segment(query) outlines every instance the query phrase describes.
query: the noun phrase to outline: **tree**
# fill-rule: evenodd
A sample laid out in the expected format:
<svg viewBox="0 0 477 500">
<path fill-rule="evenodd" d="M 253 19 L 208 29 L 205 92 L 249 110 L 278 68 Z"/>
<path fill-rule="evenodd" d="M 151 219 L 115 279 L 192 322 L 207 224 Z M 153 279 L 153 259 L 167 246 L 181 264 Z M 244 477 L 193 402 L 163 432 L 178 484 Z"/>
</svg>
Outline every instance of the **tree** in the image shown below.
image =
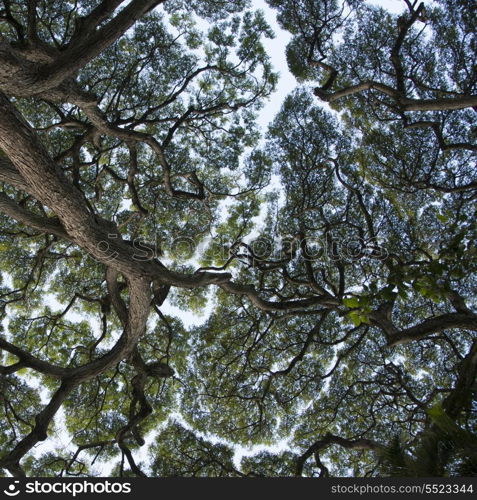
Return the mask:
<svg viewBox="0 0 477 500">
<path fill-rule="evenodd" d="M 255 116 L 277 82 L 261 40 L 274 36 L 261 13 L 248 10 L 248 2 L 115 1 L 33 2 L 4 1 L 0 19 L 0 146 L 2 285 L 0 293 L 4 330 L 0 338 L 2 403 L 0 468 L 14 475 L 96 475 L 98 462 L 112 465 L 111 475 L 258 476 L 297 475 L 374 475 L 390 473 L 385 465 L 390 435 L 400 436 L 393 447 L 409 458 L 428 441 L 457 443 L 434 474 L 475 474 L 475 461 L 456 436 L 474 436 L 477 353 L 475 299 L 476 280 L 475 139 L 470 136 L 475 104 L 475 16 L 463 1 L 446 18 L 443 0 L 434 8 L 404 0 L 406 10 L 400 18 L 360 1 L 268 1 L 293 38 L 287 51 L 290 67 L 300 81 L 315 80 L 314 90 L 303 84 L 287 97 L 261 144 Z M 267 451 L 234 463 L 234 445 L 271 444 L 286 438 L 291 446 L 286 453 Z M 186 327 L 180 317 L 166 313 L 168 303 L 183 311 L 208 312 L 201 326 Z M 427 47 L 435 43 L 447 65 L 433 59 Z M 436 431 L 444 420 L 454 430 L 449 439 Z M 339 114 L 321 107 L 319 98 L 339 105 Z M 45 439 L 50 445 L 37 454 L 33 447 Z M 365 39 L 357 35 L 358 25 L 368 30 Z M 440 420 L 431 412 L 440 402 Z"/>
</svg>

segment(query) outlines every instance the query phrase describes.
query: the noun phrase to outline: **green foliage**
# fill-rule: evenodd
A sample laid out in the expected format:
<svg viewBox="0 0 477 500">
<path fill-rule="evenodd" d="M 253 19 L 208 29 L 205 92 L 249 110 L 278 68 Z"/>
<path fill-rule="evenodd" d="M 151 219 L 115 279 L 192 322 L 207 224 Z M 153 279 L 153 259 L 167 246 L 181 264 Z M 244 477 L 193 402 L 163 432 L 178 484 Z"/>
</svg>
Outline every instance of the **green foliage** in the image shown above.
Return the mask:
<svg viewBox="0 0 477 500">
<path fill-rule="evenodd" d="M 0 148 L 0 315 L 0 461 L 10 473 L 47 476 L 142 475 L 202 477 L 291 476 L 299 471 L 306 476 L 455 476 L 476 474 L 475 358 L 477 241 L 475 107 L 447 106 L 450 101 L 477 94 L 475 9 L 466 1 L 437 0 L 402 31 L 412 12 L 396 16 L 363 0 L 267 0 L 292 39 L 285 49 L 288 65 L 300 85 L 288 95 L 264 134 L 256 118 L 278 81 L 262 41 L 275 37 L 263 14 L 250 1 L 168 0 L 149 12 L 59 86 L 27 97 L 6 94 L 42 146 L 40 158 L 46 158 L 60 181 L 78 195 L 74 207 L 84 207 L 84 218 L 36 198 L 27 174 L 15 172 L 30 160 L 23 154 L 12 163 Z M 81 38 L 87 13 L 100 14 L 107 5 L 96 0 L 36 2 L 36 8 L 11 0 L 0 17 L 1 41 L 33 69 L 62 55 Z M 337 98 L 327 108 L 319 99 L 370 80 L 376 87 Z M 98 233 L 126 254 L 96 260 Z M 443 99 L 445 109 L 409 112 L 405 103 L 427 103 Z M 3 51 L 0 55 L 0 91 L 5 84 Z M 56 200 L 59 196 L 46 181 L 42 189 Z M 14 144 L 18 131 L 1 130 Z M 24 444 L 27 449 L 17 460 L 9 460 Z M 249 447 L 239 464 L 235 452 Z M 47 448 L 27 448 L 45 439 Z M 275 445 L 288 442 L 285 452 Z"/>
<path fill-rule="evenodd" d="M 391 442 L 380 454 L 380 469 L 382 474 L 386 476 L 411 477 L 435 477 L 459 475 L 464 476 L 475 476 L 477 472 L 477 455 L 476 451 L 477 435 L 471 431 L 462 429 L 454 420 L 450 418 L 439 403 L 428 409 L 427 413 L 431 419 L 433 426 L 420 435 L 417 442 L 413 447 L 412 454 L 406 451 L 399 436 L 395 436 Z"/>
<path fill-rule="evenodd" d="M 233 453 L 231 449 L 221 443 L 214 443 L 195 434 L 176 422 L 173 422 L 158 434 L 156 443 L 151 450 L 151 455 L 153 459 L 152 469 L 154 474 L 158 476 L 187 477 L 230 477 L 237 476 L 233 463 Z"/>
</svg>

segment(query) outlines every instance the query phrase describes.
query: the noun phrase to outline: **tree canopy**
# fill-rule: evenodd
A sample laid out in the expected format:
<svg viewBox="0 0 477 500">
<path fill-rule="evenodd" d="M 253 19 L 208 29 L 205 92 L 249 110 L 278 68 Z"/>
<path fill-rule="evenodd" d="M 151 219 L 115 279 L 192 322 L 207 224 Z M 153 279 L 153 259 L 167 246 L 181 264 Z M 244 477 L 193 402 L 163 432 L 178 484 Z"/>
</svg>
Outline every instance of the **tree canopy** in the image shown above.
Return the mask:
<svg viewBox="0 0 477 500">
<path fill-rule="evenodd" d="M 477 474 L 477 302 L 477 162 L 477 4 L 464 0 L 402 0 L 399 16 L 364 0 L 266 0 L 291 38 L 284 50 L 297 85 L 264 132 L 257 123 L 258 112 L 273 94 L 278 78 L 263 43 L 275 35 L 252 0 L 29 0 L 0 2 L 0 312 L 0 474 L 19 476 L 185 476 L 467 476 Z M 256 453 L 237 459 L 237 449 L 264 444 Z"/>
</svg>

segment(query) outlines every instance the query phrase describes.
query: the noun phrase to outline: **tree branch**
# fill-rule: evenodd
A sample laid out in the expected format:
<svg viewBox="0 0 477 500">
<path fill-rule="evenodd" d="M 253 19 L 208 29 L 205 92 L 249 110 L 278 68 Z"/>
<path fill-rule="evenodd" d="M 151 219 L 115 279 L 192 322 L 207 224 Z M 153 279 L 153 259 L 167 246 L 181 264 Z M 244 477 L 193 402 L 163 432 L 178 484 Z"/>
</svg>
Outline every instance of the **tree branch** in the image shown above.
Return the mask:
<svg viewBox="0 0 477 500">
<path fill-rule="evenodd" d="M 347 449 L 356 449 L 376 451 L 383 449 L 383 445 L 373 440 L 366 439 L 349 440 L 332 434 L 327 434 L 324 438 L 314 443 L 299 457 L 297 461 L 295 475 L 297 476 L 301 476 L 305 462 L 313 455 L 317 454 L 331 445 L 336 444 Z"/>
</svg>

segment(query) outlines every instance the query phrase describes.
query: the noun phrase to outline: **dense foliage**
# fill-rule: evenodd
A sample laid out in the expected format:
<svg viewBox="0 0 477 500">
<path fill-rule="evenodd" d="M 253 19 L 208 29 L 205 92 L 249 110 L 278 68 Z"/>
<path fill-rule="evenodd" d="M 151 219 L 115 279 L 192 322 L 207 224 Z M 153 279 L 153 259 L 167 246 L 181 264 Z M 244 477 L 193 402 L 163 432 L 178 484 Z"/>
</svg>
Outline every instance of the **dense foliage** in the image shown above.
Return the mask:
<svg viewBox="0 0 477 500">
<path fill-rule="evenodd" d="M 477 121 L 477 3 L 466 0 L 403 1 L 400 16 L 362 0 L 267 0 L 292 40 L 283 50 L 298 84 L 262 136 L 256 117 L 278 82 L 262 41 L 275 35 L 252 1 L 112 0 L 3 0 L 0 5 L 0 247 L 1 251 L 0 422 L 0 469 L 4 475 L 225 476 L 354 475 L 440 476 L 476 475 L 477 271 Z M 239 460 L 236 451 L 251 445 L 263 446 Z"/>
</svg>

